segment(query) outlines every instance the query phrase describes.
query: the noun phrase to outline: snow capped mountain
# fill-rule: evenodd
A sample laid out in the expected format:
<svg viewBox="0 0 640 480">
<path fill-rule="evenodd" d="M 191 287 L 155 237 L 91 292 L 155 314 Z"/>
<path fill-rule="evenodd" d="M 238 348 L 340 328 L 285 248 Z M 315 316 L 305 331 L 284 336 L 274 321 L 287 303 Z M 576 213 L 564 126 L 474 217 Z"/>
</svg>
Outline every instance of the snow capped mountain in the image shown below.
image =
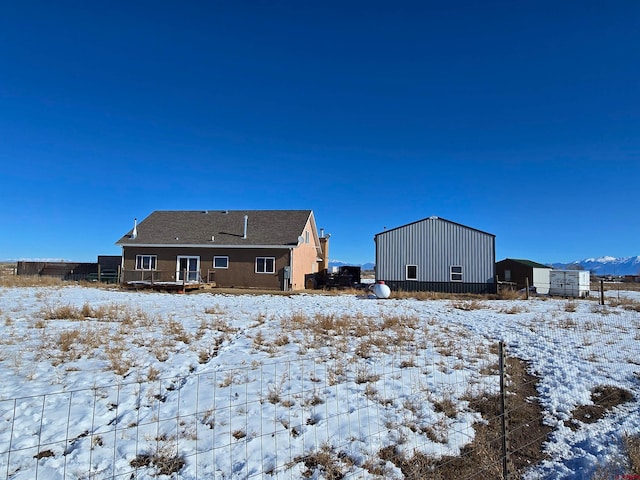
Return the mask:
<svg viewBox="0 0 640 480">
<path fill-rule="evenodd" d="M 582 259 L 571 263 L 555 263 L 551 264 L 553 268 L 560 268 L 558 269 L 581 267 L 586 270 L 588 270 L 597 275 L 640 275 L 640 256 L 624 257 L 619 258 L 608 256 L 603 257 Z"/>
</svg>

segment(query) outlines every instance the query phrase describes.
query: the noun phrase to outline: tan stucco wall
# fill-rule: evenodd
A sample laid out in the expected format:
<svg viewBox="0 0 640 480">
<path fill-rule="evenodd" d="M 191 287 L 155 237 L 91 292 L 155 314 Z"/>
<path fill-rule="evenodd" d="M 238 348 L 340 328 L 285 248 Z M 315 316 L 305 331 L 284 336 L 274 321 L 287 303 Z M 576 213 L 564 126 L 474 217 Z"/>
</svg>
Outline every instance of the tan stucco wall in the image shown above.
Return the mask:
<svg viewBox="0 0 640 480">
<path fill-rule="evenodd" d="M 305 288 L 305 275 L 308 274 L 318 272 L 317 234 L 314 223 L 310 219 L 305 226 L 305 230 L 302 234 L 306 241 L 306 232 L 309 232 L 309 243 L 304 242 L 293 250 L 293 265 L 292 284 L 291 286 L 292 290 L 300 290 Z"/>
</svg>

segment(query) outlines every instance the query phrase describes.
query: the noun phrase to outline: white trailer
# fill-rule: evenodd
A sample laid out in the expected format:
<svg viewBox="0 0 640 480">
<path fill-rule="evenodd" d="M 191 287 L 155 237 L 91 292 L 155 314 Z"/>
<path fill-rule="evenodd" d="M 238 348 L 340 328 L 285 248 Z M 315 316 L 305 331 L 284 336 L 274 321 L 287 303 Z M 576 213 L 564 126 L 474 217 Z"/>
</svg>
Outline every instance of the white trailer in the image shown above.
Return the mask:
<svg viewBox="0 0 640 480">
<path fill-rule="evenodd" d="M 572 297 L 584 297 L 589 296 L 590 288 L 590 272 L 582 270 L 550 270 L 550 284 L 549 295 L 555 296 Z"/>
</svg>

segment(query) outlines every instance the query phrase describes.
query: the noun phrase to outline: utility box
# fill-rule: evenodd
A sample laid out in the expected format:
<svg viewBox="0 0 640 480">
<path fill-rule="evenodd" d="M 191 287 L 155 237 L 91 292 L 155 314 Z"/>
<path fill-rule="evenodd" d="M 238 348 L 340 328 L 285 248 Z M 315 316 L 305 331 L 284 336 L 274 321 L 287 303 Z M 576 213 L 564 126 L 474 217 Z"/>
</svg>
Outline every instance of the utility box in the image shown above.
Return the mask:
<svg viewBox="0 0 640 480">
<path fill-rule="evenodd" d="M 590 272 L 582 270 L 550 270 L 550 284 L 549 295 L 556 296 L 572 297 L 581 298 L 589 296 L 590 288 Z"/>
</svg>

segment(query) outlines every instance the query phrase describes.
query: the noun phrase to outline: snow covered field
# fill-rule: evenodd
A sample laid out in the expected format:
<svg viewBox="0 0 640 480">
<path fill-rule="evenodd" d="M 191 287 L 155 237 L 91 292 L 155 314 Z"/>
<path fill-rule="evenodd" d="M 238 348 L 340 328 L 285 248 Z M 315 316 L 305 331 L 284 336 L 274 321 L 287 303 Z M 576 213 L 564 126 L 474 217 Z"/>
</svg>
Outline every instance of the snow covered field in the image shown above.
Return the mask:
<svg viewBox="0 0 640 480">
<path fill-rule="evenodd" d="M 448 300 L 378 299 L 355 295 L 226 295 L 207 293 L 188 295 L 134 292 L 70 286 L 62 287 L 0 287 L 0 373 L 0 479 L 203 478 L 236 479 L 255 478 L 405 478 L 399 467 L 379 454 L 390 446 L 408 457 L 418 452 L 437 458 L 457 455 L 474 440 L 477 425 L 485 421 L 473 407 L 473 400 L 499 392 L 497 341 L 505 342 L 508 356 L 524 359 L 539 378 L 538 397 L 543 410 L 542 421 L 553 429 L 544 447 L 547 458 L 529 470 L 524 478 L 589 478 L 599 465 L 616 461 L 623 434 L 640 434 L 640 414 L 636 399 L 640 397 L 640 314 L 624 302 L 640 302 L 640 292 L 624 292 L 604 307 L 591 300 Z M 574 408 L 592 403 L 591 391 L 605 384 L 631 391 L 635 400 L 618 406 L 594 424 L 572 422 Z M 342 474 L 335 477 L 319 459 L 323 453 Z"/>
</svg>

